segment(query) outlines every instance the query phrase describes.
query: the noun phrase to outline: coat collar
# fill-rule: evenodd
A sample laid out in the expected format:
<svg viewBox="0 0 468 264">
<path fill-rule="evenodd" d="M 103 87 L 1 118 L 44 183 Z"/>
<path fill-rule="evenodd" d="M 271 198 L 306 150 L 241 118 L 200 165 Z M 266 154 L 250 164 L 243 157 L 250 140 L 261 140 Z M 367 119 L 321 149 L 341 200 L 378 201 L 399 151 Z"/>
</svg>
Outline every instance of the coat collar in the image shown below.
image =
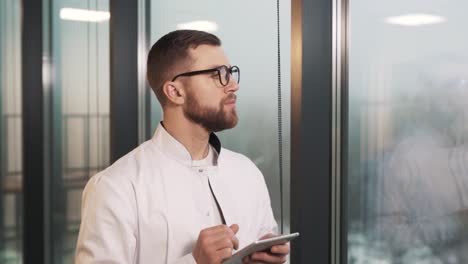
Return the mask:
<svg viewBox="0 0 468 264">
<path fill-rule="evenodd" d="M 167 155 L 181 163 L 187 166 L 192 166 L 192 159 L 190 154 L 186 147 L 171 135 L 166 130 L 161 122 L 158 126 L 153 136 L 152 141 L 163 153 Z M 218 137 L 213 133 L 211 133 L 209 139 L 209 144 L 216 150 L 217 154 L 218 160 L 221 153 L 221 143 Z"/>
</svg>

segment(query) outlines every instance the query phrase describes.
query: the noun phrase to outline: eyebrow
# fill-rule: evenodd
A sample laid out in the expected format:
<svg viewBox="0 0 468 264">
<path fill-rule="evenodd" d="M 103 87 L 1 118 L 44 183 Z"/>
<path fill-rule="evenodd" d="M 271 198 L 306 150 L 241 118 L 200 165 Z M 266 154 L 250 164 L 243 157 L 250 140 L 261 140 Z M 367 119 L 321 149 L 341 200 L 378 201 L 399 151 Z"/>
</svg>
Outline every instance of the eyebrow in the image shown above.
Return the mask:
<svg viewBox="0 0 468 264">
<path fill-rule="evenodd" d="M 224 64 L 219 64 L 217 65 L 213 65 L 209 68 L 216 68 L 222 66 L 224 66 Z M 225 65 L 229 68 L 232 66 L 229 64 Z"/>
</svg>

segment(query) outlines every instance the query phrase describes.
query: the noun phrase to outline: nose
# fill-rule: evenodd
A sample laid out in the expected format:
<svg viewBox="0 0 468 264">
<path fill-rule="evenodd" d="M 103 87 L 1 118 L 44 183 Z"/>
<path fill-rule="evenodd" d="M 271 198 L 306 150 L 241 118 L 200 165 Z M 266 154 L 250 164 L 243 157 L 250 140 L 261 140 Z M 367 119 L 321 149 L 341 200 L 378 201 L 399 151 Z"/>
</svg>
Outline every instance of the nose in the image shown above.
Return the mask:
<svg viewBox="0 0 468 264">
<path fill-rule="evenodd" d="M 225 88 L 225 92 L 227 93 L 232 92 L 236 92 L 239 88 L 239 84 L 232 78 L 231 78 L 228 85 Z"/>
</svg>

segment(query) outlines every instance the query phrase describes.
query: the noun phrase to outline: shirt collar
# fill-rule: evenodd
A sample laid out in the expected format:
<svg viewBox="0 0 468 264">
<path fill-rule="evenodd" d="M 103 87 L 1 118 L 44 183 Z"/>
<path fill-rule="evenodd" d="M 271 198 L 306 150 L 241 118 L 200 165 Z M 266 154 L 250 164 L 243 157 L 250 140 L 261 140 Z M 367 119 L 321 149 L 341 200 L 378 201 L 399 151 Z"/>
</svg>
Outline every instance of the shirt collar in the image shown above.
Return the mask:
<svg viewBox="0 0 468 264">
<path fill-rule="evenodd" d="M 184 145 L 167 132 L 161 122 L 158 126 L 153 136 L 152 140 L 162 151 L 165 154 L 187 166 L 192 166 L 192 160 L 191 156 L 189 152 Z M 216 159 L 215 163 L 216 165 L 218 160 L 221 153 L 221 143 L 217 136 L 213 133 L 211 133 L 209 139 L 209 144 L 216 150 L 218 159 Z"/>
</svg>

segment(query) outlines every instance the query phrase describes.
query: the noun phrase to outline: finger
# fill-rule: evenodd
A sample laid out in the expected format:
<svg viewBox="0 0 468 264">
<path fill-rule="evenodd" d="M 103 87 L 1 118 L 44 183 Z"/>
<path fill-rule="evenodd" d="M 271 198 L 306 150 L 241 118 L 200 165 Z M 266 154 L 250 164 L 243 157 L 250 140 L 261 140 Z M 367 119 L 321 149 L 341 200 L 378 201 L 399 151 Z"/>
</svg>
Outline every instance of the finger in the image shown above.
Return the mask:
<svg viewBox="0 0 468 264">
<path fill-rule="evenodd" d="M 239 230 L 239 226 L 236 224 L 231 225 L 229 228 L 235 233 L 233 234 L 237 234 L 237 233 Z"/>
<path fill-rule="evenodd" d="M 239 247 L 239 241 L 237 237 L 235 236 L 230 237 L 229 235 L 218 235 L 221 234 L 223 233 L 220 233 L 217 235 L 212 237 L 213 241 L 212 241 L 216 248 L 219 249 L 225 247 L 229 247 L 237 250 Z"/>
<path fill-rule="evenodd" d="M 260 240 L 266 239 L 274 237 L 278 236 L 277 235 L 270 233 L 268 234 L 267 234 L 261 237 Z"/>
<path fill-rule="evenodd" d="M 202 231 L 199 236 L 203 238 L 205 240 L 209 240 L 209 243 L 212 243 L 219 239 L 223 237 L 227 237 L 231 238 L 234 234 L 232 230 L 228 227 L 225 225 L 221 225 L 209 228 L 202 230 Z"/>
<path fill-rule="evenodd" d="M 218 249 L 218 248 L 215 244 L 220 240 L 224 239 L 231 240 L 229 236 L 224 232 L 219 232 L 215 230 L 217 229 L 213 229 L 209 230 L 204 230 L 200 233 L 198 241 L 203 247 L 214 247 L 214 250 Z M 213 232 L 217 232 L 218 233 L 213 233 Z"/>
<path fill-rule="evenodd" d="M 230 258 L 232 255 L 232 248 L 222 248 L 224 249 L 217 250 L 217 254 L 219 258 L 219 259 L 224 260 Z"/>
<path fill-rule="evenodd" d="M 231 239 L 227 237 L 221 237 L 216 240 L 215 240 L 213 244 L 216 250 L 225 249 L 223 248 L 228 248 L 233 249 L 234 247 L 234 245 Z"/>
<path fill-rule="evenodd" d="M 275 254 L 289 254 L 290 250 L 290 248 L 288 244 L 281 244 L 279 245 L 275 245 L 271 247 L 270 251 Z"/>
<path fill-rule="evenodd" d="M 230 237 L 235 235 L 234 231 L 229 227 L 226 225 L 222 225 L 218 228 L 213 230 L 213 234 L 221 235 L 225 235 L 230 236 Z"/>
<path fill-rule="evenodd" d="M 205 244 L 212 245 L 213 245 L 217 248 L 219 248 L 219 245 L 215 245 L 217 243 L 221 240 L 230 240 L 232 245 L 231 248 L 238 249 L 239 245 L 239 242 L 235 234 L 231 228 L 226 226 L 227 225 L 219 225 L 221 226 L 216 226 L 211 228 L 205 229 L 201 235 Z M 221 246 L 226 246 L 225 244 L 221 244 Z"/>
<path fill-rule="evenodd" d="M 218 233 L 222 228 L 222 226 L 214 226 L 212 227 L 211 227 L 201 230 L 199 234 L 199 238 L 208 238 L 212 236 L 214 234 Z"/>
<path fill-rule="evenodd" d="M 242 264 L 265 264 L 266 262 L 255 261 L 251 259 L 251 255 L 247 256 L 242 259 Z"/>
<path fill-rule="evenodd" d="M 221 233 L 219 232 L 225 232 L 227 228 L 228 230 L 229 228 L 225 225 L 219 225 L 211 227 L 202 230 L 202 232 L 212 235 L 211 234 Z"/>
<path fill-rule="evenodd" d="M 237 237 L 236 236 L 232 236 L 231 239 L 231 240 L 233 244 L 234 249 L 236 249 L 236 251 L 239 247 L 239 241 Z"/>
<path fill-rule="evenodd" d="M 239 247 L 239 242 L 238 238 L 237 238 L 232 230 L 224 232 L 221 232 L 216 234 L 217 238 L 221 240 L 222 239 L 228 239 L 231 241 L 232 245 L 233 248 L 237 250 Z"/>
<path fill-rule="evenodd" d="M 227 234 L 225 235 L 229 236 L 232 241 L 234 249 L 236 249 L 236 251 L 239 247 L 239 242 L 237 237 L 235 236 L 236 234 L 239 230 L 239 226 L 236 224 L 234 224 L 230 226 L 226 229 Z"/>
<path fill-rule="evenodd" d="M 277 255 L 271 254 L 264 252 L 257 252 L 253 253 L 251 258 L 253 261 L 257 261 L 271 263 L 282 263 L 286 262 L 286 255 Z"/>
</svg>

